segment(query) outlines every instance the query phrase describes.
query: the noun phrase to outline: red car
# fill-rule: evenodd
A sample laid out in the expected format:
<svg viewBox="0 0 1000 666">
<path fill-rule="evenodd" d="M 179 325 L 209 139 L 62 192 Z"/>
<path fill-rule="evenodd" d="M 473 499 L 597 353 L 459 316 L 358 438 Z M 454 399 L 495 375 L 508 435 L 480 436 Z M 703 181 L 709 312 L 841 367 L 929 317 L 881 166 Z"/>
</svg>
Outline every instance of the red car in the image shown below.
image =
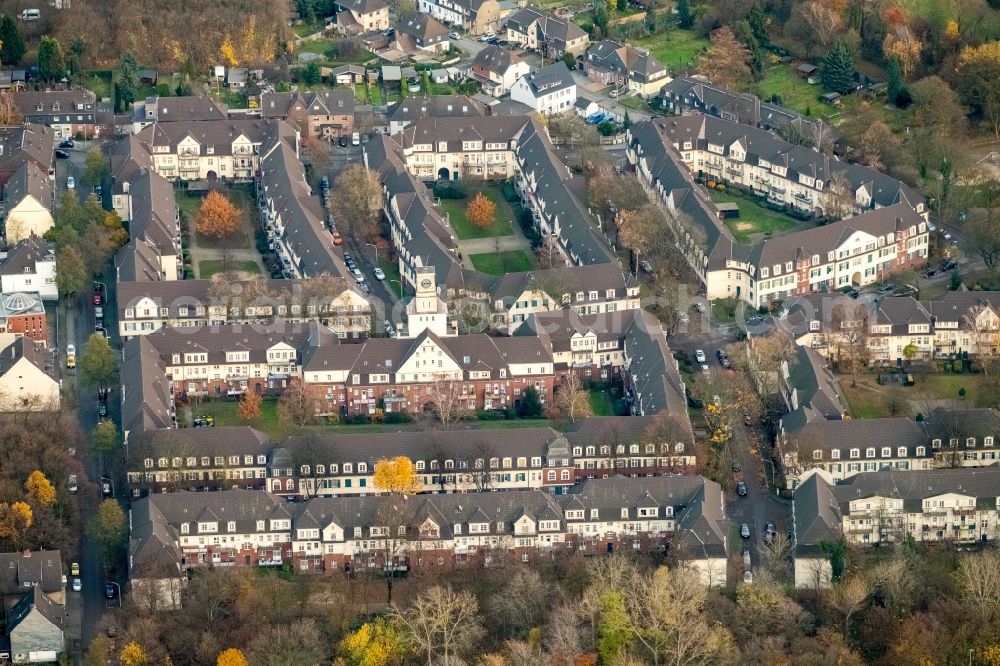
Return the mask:
<svg viewBox="0 0 1000 666">
<path fill-rule="evenodd" d="M 92 297 L 92 301 L 94 306 L 101 306 L 103 301 L 101 293 L 94 293 Z"/>
</svg>

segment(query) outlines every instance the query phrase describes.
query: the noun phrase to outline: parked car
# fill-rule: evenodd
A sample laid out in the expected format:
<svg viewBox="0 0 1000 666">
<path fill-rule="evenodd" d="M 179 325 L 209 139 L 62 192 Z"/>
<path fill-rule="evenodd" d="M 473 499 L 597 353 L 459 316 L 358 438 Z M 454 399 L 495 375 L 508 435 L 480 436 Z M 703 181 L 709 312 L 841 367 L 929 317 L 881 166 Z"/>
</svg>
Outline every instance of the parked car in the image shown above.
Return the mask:
<svg viewBox="0 0 1000 666">
<path fill-rule="evenodd" d="M 737 485 L 737 492 L 738 496 L 742 497 L 746 497 L 748 493 L 747 487 L 745 481 L 740 481 Z"/>
<path fill-rule="evenodd" d="M 740 534 L 741 538 L 748 539 L 750 536 L 750 530 L 748 524 L 744 522 L 745 523 L 741 523 L 740 530 Z"/>
<path fill-rule="evenodd" d="M 69 176 L 66 180 L 66 189 L 71 190 L 75 189 L 75 180 L 73 176 Z"/>
<path fill-rule="evenodd" d="M 78 490 L 78 486 L 77 475 L 71 473 L 68 478 L 68 482 L 67 484 L 68 490 L 72 493 L 76 493 Z"/>
<path fill-rule="evenodd" d="M 889 282 L 884 284 L 880 287 L 879 287 L 878 291 L 883 293 L 887 292 L 891 292 L 895 287 L 893 283 Z"/>
<path fill-rule="evenodd" d="M 461 35 L 456 31 L 452 31 L 449 35 L 450 40 L 457 40 L 461 39 Z"/>
<path fill-rule="evenodd" d="M 78 562 L 72 562 L 70 566 L 70 575 L 75 577 L 80 575 L 80 566 Z"/>
<path fill-rule="evenodd" d="M 701 364 L 706 362 L 706 356 L 703 350 L 697 349 L 695 352 L 695 358 L 697 362 Z"/>
<path fill-rule="evenodd" d="M 613 98 L 617 98 L 619 95 L 619 91 L 616 89 L 614 89 L 609 92 L 609 97 Z"/>
<path fill-rule="evenodd" d="M 341 135 L 338 140 L 338 144 L 340 147 L 344 147 L 346 148 L 349 144 L 349 140 L 347 136 L 345 135 Z"/>
<path fill-rule="evenodd" d="M 638 263 L 641 270 L 647 273 L 653 273 L 653 268 L 651 264 L 648 260 L 642 260 Z"/>
<path fill-rule="evenodd" d="M 332 240 L 334 245 L 337 246 L 341 245 L 343 242 L 342 236 L 338 231 L 334 230 L 332 233 Z"/>
<path fill-rule="evenodd" d="M 72 590 L 75 592 L 82 592 L 82 582 L 80 578 L 73 578 L 72 583 Z"/>
<path fill-rule="evenodd" d="M 74 148 L 75 144 L 74 140 L 70 139 L 67 139 L 60 142 L 58 148 L 70 149 Z"/>
<path fill-rule="evenodd" d="M 373 272 L 377 280 L 384 280 L 386 276 L 385 275 L 384 271 L 380 268 L 376 267 Z"/>
<path fill-rule="evenodd" d="M 99 293 L 94 293 L 92 296 L 92 302 L 94 306 L 101 306 L 103 302 L 103 296 Z"/>
<path fill-rule="evenodd" d="M 104 593 L 106 599 L 114 599 L 116 595 L 116 586 L 111 582 L 105 584 Z"/>
<path fill-rule="evenodd" d="M 61 149 L 57 149 L 54 154 L 57 159 L 67 159 L 70 157 L 68 152 Z"/>
<path fill-rule="evenodd" d="M 941 264 L 940 271 L 947 271 L 955 269 L 958 265 L 957 261 L 953 260 L 947 260 Z"/>
<path fill-rule="evenodd" d="M 922 275 L 923 278 L 928 278 L 932 277 L 937 274 L 937 270 L 936 270 L 932 268 L 929 268 L 923 272 Z"/>
<path fill-rule="evenodd" d="M 108 415 L 108 408 L 105 403 L 101 402 L 98 407 L 98 415 L 101 420 L 105 419 Z"/>
<path fill-rule="evenodd" d="M 351 142 L 353 146 L 359 146 L 360 144 L 360 133 L 356 132 L 353 132 Z"/>
<path fill-rule="evenodd" d="M 708 365 L 706 364 L 702 364 L 701 366 L 701 370 L 702 374 L 706 375 L 706 376 L 710 374 L 710 370 Z"/>
<path fill-rule="evenodd" d="M 104 497 L 110 497 L 112 494 L 112 490 L 110 482 L 106 480 L 102 480 L 102 493 Z"/>
</svg>

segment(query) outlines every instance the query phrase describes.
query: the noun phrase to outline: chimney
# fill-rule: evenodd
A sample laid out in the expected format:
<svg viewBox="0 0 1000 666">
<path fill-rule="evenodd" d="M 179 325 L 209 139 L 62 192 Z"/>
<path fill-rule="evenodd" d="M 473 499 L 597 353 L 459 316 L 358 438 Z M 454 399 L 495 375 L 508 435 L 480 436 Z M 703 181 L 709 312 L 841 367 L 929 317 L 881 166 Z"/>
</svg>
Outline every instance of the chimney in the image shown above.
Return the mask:
<svg viewBox="0 0 1000 666">
<path fill-rule="evenodd" d="M 31 550 L 26 548 L 23 553 L 23 557 L 26 558 L 30 558 L 31 556 Z"/>
</svg>

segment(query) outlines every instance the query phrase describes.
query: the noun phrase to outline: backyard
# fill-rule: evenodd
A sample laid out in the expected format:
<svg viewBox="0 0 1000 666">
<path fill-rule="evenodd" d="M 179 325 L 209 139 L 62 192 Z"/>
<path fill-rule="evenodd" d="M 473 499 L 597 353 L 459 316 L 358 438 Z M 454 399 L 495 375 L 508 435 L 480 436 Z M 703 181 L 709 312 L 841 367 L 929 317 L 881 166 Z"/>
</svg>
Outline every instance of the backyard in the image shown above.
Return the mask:
<svg viewBox="0 0 1000 666">
<path fill-rule="evenodd" d="M 523 250 L 514 250 L 470 255 L 470 259 L 475 269 L 483 273 L 494 275 L 503 275 L 507 273 L 528 271 L 534 268 L 534 262 L 531 256 Z"/>
<path fill-rule="evenodd" d="M 739 243 L 749 244 L 761 239 L 762 235 L 776 235 L 805 226 L 802 222 L 782 213 L 760 205 L 751 199 L 729 192 L 712 189 L 708 192 L 715 203 L 734 203 L 739 206 L 740 212 L 739 217 L 726 219 L 725 223 Z"/>
<path fill-rule="evenodd" d="M 462 199 L 448 198 L 441 198 L 441 207 L 449 216 L 450 222 L 456 233 L 458 239 L 463 240 L 501 236 L 508 236 L 512 234 L 511 223 L 514 219 L 514 213 L 509 203 L 504 199 L 500 187 L 495 184 L 478 182 L 473 186 L 469 187 L 458 185 L 467 195 Z M 494 203 L 496 207 L 492 224 L 488 227 L 483 228 L 472 223 L 466 216 L 466 208 L 476 192 L 480 192 Z"/>
<path fill-rule="evenodd" d="M 232 204 L 242 211 L 242 226 L 236 232 L 222 239 L 217 239 L 205 236 L 195 231 L 195 219 L 204 197 L 194 194 L 190 194 L 183 190 L 175 190 L 175 198 L 182 215 L 188 220 L 189 230 L 192 235 L 192 239 L 199 248 L 206 249 L 219 249 L 223 248 L 240 249 L 251 248 L 254 230 L 252 216 L 255 208 L 251 193 L 248 189 L 240 187 L 228 187 L 220 190 L 229 200 Z"/>
<path fill-rule="evenodd" d="M 850 374 L 842 374 L 838 377 L 842 395 L 846 400 L 852 417 L 856 419 L 888 418 L 894 411 L 900 416 L 913 416 L 917 413 L 926 413 L 938 407 L 977 407 L 983 387 L 983 374 L 945 372 L 924 374 L 917 365 L 913 374 L 915 382 L 914 386 L 901 386 L 897 384 L 877 384 L 876 374 L 868 373 L 859 374 L 853 387 Z M 889 410 L 894 391 L 906 401 L 901 409 Z M 959 395 L 964 388 L 964 396 Z"/>
<path fill-rule="evenodd" d="M 224 272 L 224 262 L 217 260 L 203 260 L 198 263 L 198 275 L 199 279 L 209 279 L 218 273 Z M 232 270 L 247 275 L 254 275 L 262 273 L 260 267 L 256 261 L 242 260 L 244 261 L 232 261 Z"/>
<path fill-rule="evenodd" d="M 649 50 L 653 56 L 670 69 L 681 69 L 694 64 L 698 56 L 708 48 L 709 42 L 706 38 L 698 37 L 693 31 L 676 29 L 634 41 L 635 45 Z"/>
<path fill-rule="evenodd" d="M 833 107 L 819 100 L 819 96 L 824 92 L 820 84 L 812 85 L 798 75 L 791 64 L 784 64 L 769 69 L 760 82 L 753 84 L 754 92 L 763 100 L 769 100 L 776 94 L 779 98 L 782 106 L 806 115 L 819 116 L 824 116 L 832 112 Z"/>
</svg>

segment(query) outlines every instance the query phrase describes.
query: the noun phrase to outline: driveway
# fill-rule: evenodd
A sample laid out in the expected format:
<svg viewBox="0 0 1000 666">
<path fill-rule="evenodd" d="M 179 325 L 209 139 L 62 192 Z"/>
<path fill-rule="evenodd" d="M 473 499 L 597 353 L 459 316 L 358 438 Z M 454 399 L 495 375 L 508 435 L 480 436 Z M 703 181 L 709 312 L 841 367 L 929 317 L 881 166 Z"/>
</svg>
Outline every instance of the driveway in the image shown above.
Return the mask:
<svg viewBox="0 0 1000 666">
<path fill-rule="evenodd" d="M 611 98 L 608 93 L 612 90 L 612 86 L 602 85 L 588 78 L 582 70 L 575 69 L 572 73 L 578 87 L 582 89 L 578 94 L 596 101 L 607 109 L 623 117 L 626 110 L 633 121 L 650 119 L 652 115 L 648 111 L 629 109 L 620 105 L 615 98 Z"/>
</svg>

